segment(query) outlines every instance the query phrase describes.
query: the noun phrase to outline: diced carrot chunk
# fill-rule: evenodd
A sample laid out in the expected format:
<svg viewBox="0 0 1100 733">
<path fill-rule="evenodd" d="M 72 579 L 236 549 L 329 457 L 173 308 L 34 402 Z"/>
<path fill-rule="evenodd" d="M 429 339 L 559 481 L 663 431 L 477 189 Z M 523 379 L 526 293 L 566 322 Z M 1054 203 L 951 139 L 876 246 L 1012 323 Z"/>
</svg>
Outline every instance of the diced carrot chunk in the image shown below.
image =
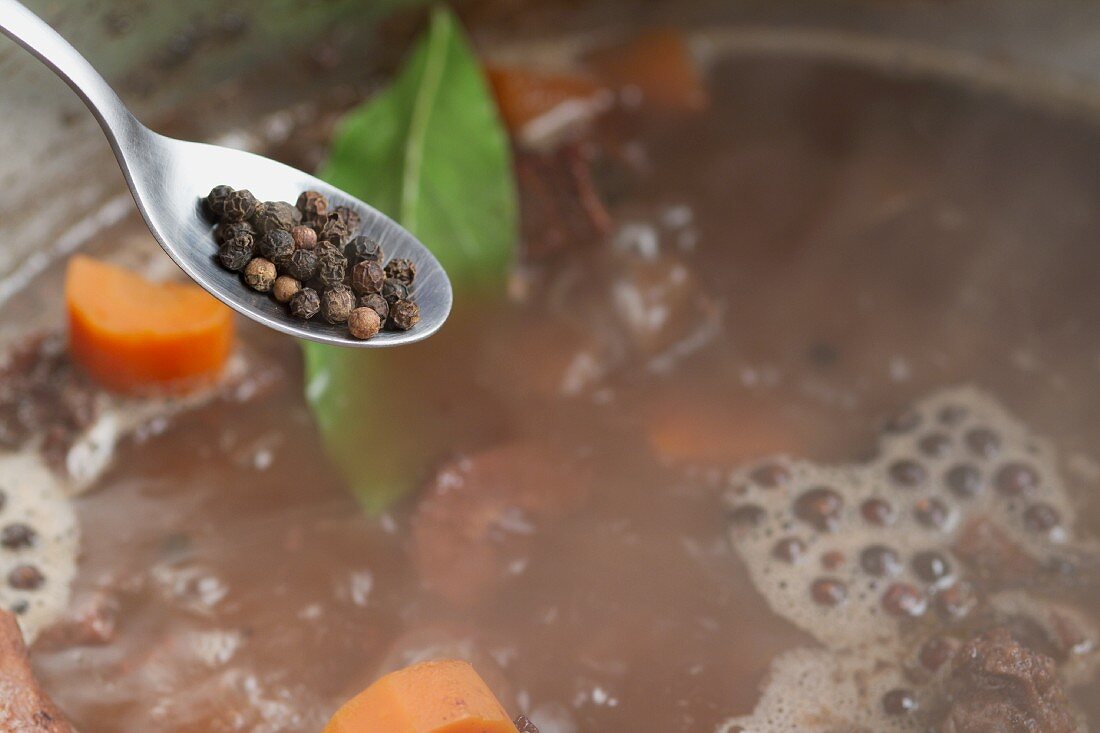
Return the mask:
<svg viewBox="0 0 1100 733">
<path fill-rule="evenodd" d="M 129 270 L 79 255 L 70 259 L 66 275 L 65 294 L 69 326 L 69 345 L 72 356 L 94 379 L 109 388 L 121 391 L 140 391 L 156 387 L 189 387 L 210 382 L 219 374 L 231 351 L 234 337 L 233 315 L 231 310 L 196 285 L 152 282 Z"/>
<path fill-rule="evenodd" d="M 556 73 L 545 73 L 514 67 L 489 67 L 487 73 L 503 118 L 510 131 L 516 133 L 533 120 L 543 116 L 566 102 L 592 100 L 604 90 L 598 82 L 585 76 Z"/>
<path fill-rule="evenodd" d="M 590 57 L 589 64 L 601 78 L 617 88 L 632 86 L 641 90 L 643 101 L 656 107 L 673 111 L 696 111 L 706 108 L 709 102 L 704 78 L 689 49 L 683 33 L 675 29 L 666 28 L 649 31 L 623 46 L 600 51 Z"/>
<path fill-rule="evenodd" d="M 323 733 L 515 733 L 516 729 L 503 707 L 469 663 L 457 660 L 441 660 L 420 663 L 384 676 L 339 709 L 326 726 Z"/>
</svg>

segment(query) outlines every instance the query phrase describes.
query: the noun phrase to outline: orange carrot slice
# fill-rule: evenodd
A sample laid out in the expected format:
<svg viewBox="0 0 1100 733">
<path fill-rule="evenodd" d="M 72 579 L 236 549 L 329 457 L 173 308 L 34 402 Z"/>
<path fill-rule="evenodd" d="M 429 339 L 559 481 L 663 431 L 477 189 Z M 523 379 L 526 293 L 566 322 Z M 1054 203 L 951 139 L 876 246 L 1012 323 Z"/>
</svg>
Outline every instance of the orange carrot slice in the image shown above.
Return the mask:
<svg viewBox="0 0 1100 733">
<path fill-rule="evenodd" d="M 470 664 L 457 660 L 441 660 L 421 663 L 386 675 L 341 707 L 325 727 L 323 733 L 516 733 L 516 728 L 500 703 Z"/>
<path fill-rule="evenodd" d="M 513 67 L 489 67 L 487 73 L 504 121 L 514 135 L 530 122 L 545 115 L 566 102 L 577 101 L 594 101 L 605 90 L 599 83 L 585 76 L 564 74 L 544 73 Z"/>
<path fill-rule="evenodd" d="M 703 76 L 691 54 L 683 33 L 675 29 L 665 28 L 653 30 L 637 37 L 624 46 L 600 51 L 590 57 L 589 64 L 601 78 L 618 88 L 633 86 L 641 91 L 644 102 L 659 108 L 674 111 L 697 111 L 707 107 L 709 100 Z"/>
<path fill-rule="evenodd" d="M 232 347 L 234 331 L 232 311 L 196 285 L 152 282 L 128 270 L 78 254 L 70 259 L 66 275 L 65 294 L 69 326 L 69 345 L 72 356 L 94 379 L 110 389 L 132 392 L 158 387 L 182 388 L 207 383 L 215 378 L 226 362 Z"/>
</svg>

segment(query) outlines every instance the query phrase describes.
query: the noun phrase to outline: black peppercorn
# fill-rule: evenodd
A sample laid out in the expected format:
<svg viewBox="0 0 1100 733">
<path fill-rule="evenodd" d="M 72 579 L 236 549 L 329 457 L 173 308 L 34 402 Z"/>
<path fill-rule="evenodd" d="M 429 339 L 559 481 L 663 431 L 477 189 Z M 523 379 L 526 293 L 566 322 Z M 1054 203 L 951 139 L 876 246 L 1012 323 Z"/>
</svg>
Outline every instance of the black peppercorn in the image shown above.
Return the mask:
<svg viewBox="0 0 1100 733">
<path fill-rule="evenodd" d="M 344 253 L 349 262 L 349 266 L 353 267 L 360 262 L 366 260 L 373 261 L 381 264 L 384 258 L 384 251 L 380 244 L 372 238 L 364 236 L 356 236 L 345 246 Z"/>
<path fill-rule="evenodd" d="M 319 258 L 324 257 L 331 257 L 336 258 L 341 256 L 341 250 L 337 247 L 326 241 L 319 241 L 315 251 L 316 254 Z"/>
<path fill-rule="evenodd" d="M 405 331 L 410 329 L 418 323 L 420 319 L 420 315 L 419 306 L 414 302 L 407 300 L 398 300 L 391 305 L 387 325 L 393 329 Z"/>
<path fill-rule="evenodd" d="M 250 192 L 223 185 L 215 187 L 201 202 L 205 210 L 217 222 L 213 234 L 219 245 L 218 260 L 226 268 L 239 273 L 247 286 L 259 292 L 271 292 L 274 300 L 286 305 L 291 315 L 307 321 L 319 313 L 330 323 L 348 323 L 348 329 L 356 339 L 373 338 L 381 328 L 408 330 L 419 322 L 420 312 L 409 291 L 416 276 L 416 264 L 402 257 L 385 264 L 383 247 L 369 236 L 357 236 L 362 224 L 360 213 L 349 206 L 331 206 L 325 196 L 317 191 L 302 191 L 294 205 L 281 201 L 258 202 Z"/>
<path fill-rule="evenodd" d="M 265 202 L 262 207 L 257 209 L 251 220 L 253 225 L 262 236 L 278 230 L 288 231 L 301 222 L 301 214 L 295 207 L 285 202 Z"/>
<path fill-rule="evenodd" d="M 331 288 L 343 284 L 347 269 L 347 261 L 343 254 L 333 247 L 319 248 L 319 267 L 317 277 L 324 287 Z"/>
<path fill-rule="evenodd" d="M 385 273 L 380 265 L 376 261 L 364 260 L 353 266 L 351 274 L 351 285 L 356 294 L 363 295 L 374 293 L 380 293 L 385 279 Z"/>
<path fill-rule="evenodd" d="M 296 203 L 296 207 L 299 211 L 304 222 L 313 222 L 320 221 L 326 218 L 328 214 L 329 205 L 327 200 L 324 195 L 316 191 L 304 191 L 299 196 Z"/>
<path fill-rule="evenodd" d="M 321 296 L 321 312 L 324 319 L 330 323 L 334 324 L 346 322 L 350 314 L 355 307 L 355 298 L 350 288 L 342 284 L 326 289 Z"/>
<path fill-rule="evenodd" d="M 384 282 L 382 287 L 381 294 L 389 303 L 392 310 L 395 301 L 408 299 L 409 293 L 407 286 L 400 281 L 394 278 L 387 278 Z"/>
<path fill-rule="evenodd" d="M 348 240 L 349 234 L 346 224 L 335 214 L 330 214 L 329 218 L 324 221 L 317 229 L 317 236 L 318 242 L 325 242 L 337 247 L 343 247 Z"/>
<path fill-rule="evenodd" d="M 347 319 L 349 331 L 353 337 L 363 340 L 372 338 L 380 331 L 382 323 L 378 313 L 369 307 L 360 307 L 352 310 Z"/>
<path fill-rule="evenodd" d="M 296 246 L 300 249 L 311 250 L 315 248 L 317 244 L 317 237 L 316 233 L 311 227 L 304 225 L 299 225 L 292 228 L 290 232 Z"/>
<path fill-rule="evenodd" d="M 233 222 L 247 220 L 253 216 L 259 204 L 250 191 L 246 190 L 241 190 L 230 193 L 224 198 L 222 220 Z"/>
<path fill-rule="evenodd" d="M 358 234 L 361 226 L 361 218 L 358 212 L 346 206 L 336 206 L 332 212 L 343 225 L 346 232 L 346 236 L 350 238 Z"/>
<path fill-rule="evenodd" d="M 284 268 L 287 274 L 302 282 L 307 282 L 312 279 L 317 275 L 319 267 L 319 260 L 314 251 L 299 249 L 294 251 L 286 262 Z"/>
<path fill-rule="evenodd" d="M 232 187 L 225 185 L 219 185 L 214 187 L 203 201 L 206 213 L 215 220 L 219 220 L 224 216 L 226 199 L 233 191 Z"/>
<path fill-rule="evenodd" d="M 250 223 L 246 221 L 238 222 L 222 222 L 215 228 L 214 232 L 215 240 L 220 244 L 242 234 L 247 234 L 255 239 L 258 239 L 257 233 Z"/>
<path fill-rule="evenodd" d="M 386 322 L 389 312 L 389 304 L 380 293 L 371 293 L 360 298 L 359 305 L 362 307 L 370 308 L 378 314 L 383 324 Z"/>
<path fill-rule="evenodd" d="M 218 258 L 224 268 L 234 271 L 241 271 L 253 257 L 255 249 L 253 237 L 247 235 L 241 235 L 224 243 L 219 249 Z"/>
<path fill-rule="evenodd" d="M 282 275 L 277 277 L 273 285 L 272 290 L 274 298 L 280 303 L 287 303 L 292 299 L 294 295 L 300 291 L 302 287 L 300 282 L 296 279 L 288 275 Z"/>
<path fill-rule="evenodd" d="M 294 242 L 289 232 L 281 230 L 272 230 L 261 238 L 259 245 L 259 251 L 262 256 L 282 268 L 287 260 L 295 251 Z"/>
<path fill-rule="evenodd" d="M 397 279 L 407 286 L 412 286 L 416 273 L 416 269 L 415 265 L 411 260 L 403 258 L 397 258 L 390 261 L 385 267 L 385 277 Z"/>
<path fill-rule="evenodd" d="M 247 285 L 258 292 L 266 292 L 270 291 L 277 276 L 276 266 L 270 261 L 263 258 L 253 258 L 244 269 L 244 278 Z"/>
<path fill-rule="evenodd" d="M 318 293 L 312 288 L 307 287 L 298 291 L 289 301 L 289 308 L 290 312 L 294 317 L 306 320 L 310 319 L 318 313 L 321 305 Z"/>
</svg>

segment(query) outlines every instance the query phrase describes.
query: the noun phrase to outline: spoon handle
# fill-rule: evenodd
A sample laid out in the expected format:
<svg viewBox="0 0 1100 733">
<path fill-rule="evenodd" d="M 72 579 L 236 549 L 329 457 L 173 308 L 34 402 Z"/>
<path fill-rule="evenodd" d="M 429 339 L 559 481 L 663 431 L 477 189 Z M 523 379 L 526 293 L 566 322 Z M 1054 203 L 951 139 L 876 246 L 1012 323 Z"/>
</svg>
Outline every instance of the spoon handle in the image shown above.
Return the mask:
<svg viewBox="0 0 1100 733">
<path fill-rule="evenodd" d="M 56 73 L 79 95 L 95 116 L 120 160 L 124 145 L 147 131 L 129 111 L 115 92 L 83 56 L 48 24 L 16 0 L 0 0 L 0 31 L 19 44 Z"/>
</svg>

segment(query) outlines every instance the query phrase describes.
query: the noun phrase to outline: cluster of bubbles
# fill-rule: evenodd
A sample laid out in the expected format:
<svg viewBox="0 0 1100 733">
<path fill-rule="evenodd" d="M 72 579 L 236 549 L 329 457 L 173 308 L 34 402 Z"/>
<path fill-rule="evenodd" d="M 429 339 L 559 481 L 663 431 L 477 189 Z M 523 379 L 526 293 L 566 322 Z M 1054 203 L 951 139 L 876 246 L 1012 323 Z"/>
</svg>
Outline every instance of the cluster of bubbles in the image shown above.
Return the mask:
<svg viewBox="0 0 1100 733">
<path fill-rule="evenodd" d="M 0 588 L 0 607 L 16 614 L 27 642 L 32 642 L 41 630 L 58 619 L 68 603 L 71 583 L 76 574 L 76 560 L 79 543 L 77 519 L 64 487 L 34 450 L 0 456 Z"/>
<path fill-rule="evenodd" d="M 827 731 L 855 726 L 883 732 L 921 729 L 922 699 L 935 694 L 953 649 L 927 629 L 961 621 L 981 605 L 989 606 L 958 556 L 959 539 L 982 523 L 993 523 L 1002 538 L 1038 563 L 1051 560 L 1073 539 L 1062 518 L 1072 515 L 1051 447 L 1033 436 L 992 398 L 970 387 L 938 391 L 889 423 L 880 436 L 875 457 L 867 463 L 836 467 L 778 457 L 734 472 L 727 496 L 731 542 L 749 570 L 754 584 L 775 612 L 814 636 L 825 649 L 794 650 L 773 663 L 771 681 L 753 715 L 727 722 L 724 732 Z"/>
</svg>

